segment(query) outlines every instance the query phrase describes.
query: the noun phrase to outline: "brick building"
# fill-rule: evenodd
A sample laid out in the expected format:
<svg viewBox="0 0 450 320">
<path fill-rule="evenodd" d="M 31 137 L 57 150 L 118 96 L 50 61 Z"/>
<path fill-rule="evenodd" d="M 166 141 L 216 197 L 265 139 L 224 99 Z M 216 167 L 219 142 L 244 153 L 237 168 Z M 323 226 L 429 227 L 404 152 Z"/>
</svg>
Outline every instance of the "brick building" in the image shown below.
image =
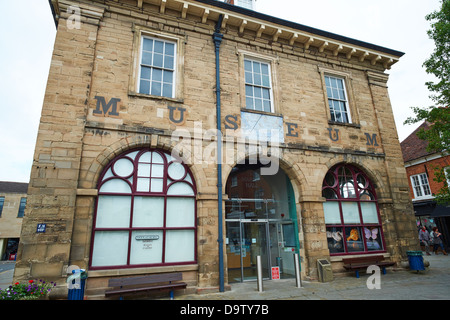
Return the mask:
<svg viewBox="0 0 450 320">
<path fill-rule="evenodd" d="M 16 257 L 20 237 L 23 218 L 27 200 L 27 192 L 28 184 L 16 182 L 0 181 L 0 260 L 14 260 Z"/>
<path fill-rule="evenodd" d="M 417 132 L 422 129 L 427 130 L 431 124 L 424 122 L 417 129 L 401 142 L 401 146 L 407 174 L 411 199 L 412 199 L 416 220 L 417 227 L 425 225 L 430 232 L 433 227 L 438 227 L 444 238 L 444 242 L 447 247 L 450 245 L 450 205 L 438 205 L 434 199 L 434 195 L 438 193 L 440 189 L 444 187 L 443 183 L 435 182 L 435 172 L 437 168 L 446 168 L 450 167 L 450 156 L 439 153 L 427 152 L 428 141 L 418 139 Z M 450 185 L 450 179 L 447 179 L 447 184 Z"/>
<path fill-rule="evenodd" d="M 224 289 L 227 284 L 254 278 L 254 257 L 261 254 L 266 277 L 270 278 L 269 267 L 279 265 L 284 277 L 292 276 L 293 253 L 299 253 L 303 278 L 317 279 L 317 259 L 330 259 L 336 273 L 342 272 L 342 258 L 349 255 L 385 254 L 386 259 L 398 262 L 407 259 L 405 251 L 417 248 L 418 242 L 406 176 L 387 89 L 388 70 L 404 53 L 280 19 L 227 3 L 210 0 L 115 0 L 87 1 L 51 0 L 51 6 L 58 29 L 41 118 L 30 182 L 29 198 L 15 273 L 16 280 L 41 277 L 58 281 L 62 296 L 67 267 L 75 265 L 88 270 L 87 295 L 101 298 L 110 277 L 181 271 L 189 290 Z M 46 232 L 36 233 L 36 224 L 46 224 Z"/>
</svg>

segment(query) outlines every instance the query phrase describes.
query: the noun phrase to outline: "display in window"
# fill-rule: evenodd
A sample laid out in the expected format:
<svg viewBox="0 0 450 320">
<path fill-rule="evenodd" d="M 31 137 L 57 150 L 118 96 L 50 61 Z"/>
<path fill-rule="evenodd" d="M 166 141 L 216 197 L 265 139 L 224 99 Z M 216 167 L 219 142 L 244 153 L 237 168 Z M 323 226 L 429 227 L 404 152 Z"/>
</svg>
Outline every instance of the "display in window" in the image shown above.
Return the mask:
<svg viewBox="0 0 450 320">
<path fill-rule="evenodd" d="M 362 240 L 360 229 L 359 227 L 355 227 L 353 228 L 346 228 L 345 231 L 345 235 L 347 243 L 347 248 L 349 252 L 351 252 L 364 251 L 363 238 Z"/>
<path fill-rule="evenodd" d="M 327 233 L 326 231 L 328 246 L 330 253 L 340 253 L 344 252 L 344 248 L 343 237 L 342 228 L 338 228 L 332 227 L 334 228 L 327 228 Z"/>
<path fill-rule="evenodd" d="M 382 250 L 382 246 L 381 241 L 380 232 L 378 227 L 365 227 L 364 230 L 366 241 L 367 249 L 370 250 L 374 251 L 378 250 Z"/>
</svg>

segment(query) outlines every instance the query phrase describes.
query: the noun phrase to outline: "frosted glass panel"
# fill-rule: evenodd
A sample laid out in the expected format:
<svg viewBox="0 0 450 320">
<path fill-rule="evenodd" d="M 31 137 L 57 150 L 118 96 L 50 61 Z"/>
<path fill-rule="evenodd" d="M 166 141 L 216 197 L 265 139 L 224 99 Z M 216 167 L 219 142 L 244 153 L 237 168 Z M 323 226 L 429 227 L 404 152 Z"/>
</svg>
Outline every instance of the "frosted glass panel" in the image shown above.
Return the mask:
<svg viewBox="0 0 450 320">
<path fill-rule="evenodd" d="M 195 245 L 195 234 L 193 230 L 174 230 L 166 232 L 166 251 L 165 262 L 177 262 L 194 261 Z"/>
<path fill-rule="evenodd" d="M 193 190 L 189 184 L 179 182 L 179 183 L 172 184 L 168 191 L 167 194 L 170 195 L 194 195 L 194 194 Z"/>
<path fill-rule="evenodd" d="M 150 187 L 150 179 L 148 178 L 138 178 L 137 187 L 136 186 L 136 191 L 141 192 L 148 192 Z"/>
<path fill-rule="evenodd" d="M 156 152 L 153 152 L 152 155 L 152 163 L 156 163 L 163 164 L 164 162 L 164 161 L 161 155 Z"/>
<path fill-rule="evenodd" d="M 341 204 L 342 206 L 344 221 L 345 224 L 360 223 L 358 204 L 355 202 L 342 202 Z"/>
<path fill-rule="evenodd" d="M 131 193 L 131 189 L 128 183 L 123 180 L 119 179 L 113 179 L 104 183 L 101 187 L 99 191 L 100 192 L 123 193 Z"/>
<path fill-rule="evenodd" d="M 171 178 L 175 179 L 173 180 L 178 180 L 183 178 L 186 172 L 186 170 L 182 164 L 178 162 L 173 162 L 170 166 L 169 165 L 168 172 Z"/>
<path fill-rule="evenodd" d="M 134 201 L 133 222 L 133 227 L 163 227 L 164 219 L 164 197 L 135 197 Z"/>
<path fill-rule="evenodd" d="M 126 231 L 108 232 L 95 232 L 93 253 L 92 266 L 111 266 L 126 265 L 127 261 L 128 239 L 129 233 Z"/>
<path fill-rule="evenodd" d="M 163 235 L 162 231 L 155 231 L 136 231 L 132 233 L 131 248 L 130 260 L 130 264 L 146 264 L 161 263 L 162 261 Z"/>
<path fill-rule="evenodd" d="M 163 190 L 163 179 L 152 179 L 151 184 L 151 192 L 162 192 Z"/>
<path fill-rule="evenodd" d="M 98 203 L 96 225 L 97 228 L 125 228 L 129 227 L 130 220 L 131 200 L 131 196 L 99 196 Z"/>
<path fill-rule="evenodd" d="M 341 224 L 340 212 L 339 208 L 339 204 L 338 202 L 334 202 L 328 201 L 323 204 L 324 207 L 325 221 L 326 224 Z"/>
<path fill-rule="evenodd" d="M 164 165 L 154 164 L 152 166 L 152 171 L 151 176 L 154 177 L 158 177 L 162 178 L 164 175 Z"/>
<path fill-rule="evenodd" d="M 140 156 L 139 161 L 141 162 L 145 162 L 150 163 L 151 161 L 151 152 L 146 152 Z"/>
<path fill-rule="evenodd" d="M 150 164 L 147 164 L 139 163 L 138 168 L 138 176 L 141 177 L 150 177 Z"/>
<path fill-rule="evenodd" d="M 114 165 L 114 170 L 116 174 L 122 177 L 126 177 L 131 175 L 133 173 L 134 167 L 133 162 L 129 161 L 131 160 L 126 159 L 122 158 L 124 159 L 119 159 Z"/>
<path fill-rule="evenodd" d="M 378 217 L 377 213 L 376 204 L 374 203 L 370 203 L 360 202 L 362 213 L 364 223 L 378 223 Z"/>
<path fill-rule="evenodd" d="M 167 198 L 167 222 L 166 220 L 167 227 L 194 227 L 195 223 L 195 198 Z"/>
</svg>

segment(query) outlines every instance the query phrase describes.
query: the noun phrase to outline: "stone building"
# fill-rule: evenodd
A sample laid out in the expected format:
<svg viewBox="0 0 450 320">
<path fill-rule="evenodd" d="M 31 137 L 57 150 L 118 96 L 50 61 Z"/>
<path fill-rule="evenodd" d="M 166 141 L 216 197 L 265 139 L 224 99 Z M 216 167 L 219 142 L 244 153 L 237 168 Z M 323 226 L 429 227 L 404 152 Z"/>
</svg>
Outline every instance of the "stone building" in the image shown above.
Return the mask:
<svg viewBox="0 0 450 320">
<path fill-rule="evenodd" d="M 26 183 L 4 181 L 0 181 L 0 260 L 15 260 L 19 243 L 20 235 L 27 199 L 27 192 L 28 184 Z"/>
<path fill-rule="evenodd" d="M 330 259 L 335 273 L 343 272 L 342 258 L 348 255 L 382 254 L 389 260 L 399 262 L 406 259 L 406 251 L 417 248 L 418 242 L 403 160 L 387 90 L 388 70 L 404 53 L 259 13 L 239 6 L 212 0 L 117 0 L 87 1 L 51 0 L 50 5 L 58 28 L 42 112 L 31 175 L 27 206 L 15 274 L 17 280 L 40 277 L 57 281 L 62 296 L 67 269 L 74 265 L 88 270 L 86 294 L 94 298 L 102 297 L 110 277 L 181 271 L 190 291 L 223 290 L 232 282 L 254 279 L 255 257 L 261 255 L 266 278 L 270 278 L 270 267 L 280 266 L 283 278 L 293 276 L 293 252 L 300 255 L 302 278 L 317 280 L 317 259 Z M 36 233 L 36 224 L 46 224 L 46 232 Z"/>
</svg>

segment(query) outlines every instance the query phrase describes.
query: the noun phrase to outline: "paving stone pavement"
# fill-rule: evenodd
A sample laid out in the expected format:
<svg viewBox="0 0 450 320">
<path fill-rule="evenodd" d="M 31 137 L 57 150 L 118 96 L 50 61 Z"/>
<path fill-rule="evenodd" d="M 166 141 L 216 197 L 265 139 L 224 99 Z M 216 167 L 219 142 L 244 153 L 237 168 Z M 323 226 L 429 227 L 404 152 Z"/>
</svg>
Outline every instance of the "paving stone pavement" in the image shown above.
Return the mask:
<svg viewBox="0 0 450 320">
<path fill-rule="evenodd" d="M 302 281 L 302 288 L 296 288 L 294 279 L 264 281 L 264 292 L 258 292 L 256 282 L 235 283 L 231 285 L 231 290 L 223 293 L 213 293 L 176 296 L 177 300 L 450 300 L 450 256 L 433 255 L 431 256 L 424 256 L 424 260 L 429 260 L 430 266 L 424 271 L 413 271 L 409 270 L 395 271 L 388 270 L 386 275 L 381 274 L 380 289 L 369 289 L 367 285 L 370 276 L 361 271 L 359 280 L 352 274 L 347 276 L 335 277 L 333 281 L 326 283 Z"/>
</svg>

